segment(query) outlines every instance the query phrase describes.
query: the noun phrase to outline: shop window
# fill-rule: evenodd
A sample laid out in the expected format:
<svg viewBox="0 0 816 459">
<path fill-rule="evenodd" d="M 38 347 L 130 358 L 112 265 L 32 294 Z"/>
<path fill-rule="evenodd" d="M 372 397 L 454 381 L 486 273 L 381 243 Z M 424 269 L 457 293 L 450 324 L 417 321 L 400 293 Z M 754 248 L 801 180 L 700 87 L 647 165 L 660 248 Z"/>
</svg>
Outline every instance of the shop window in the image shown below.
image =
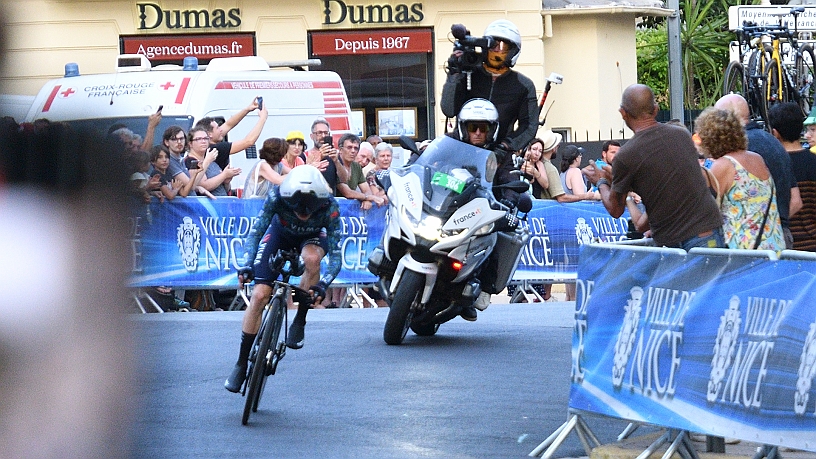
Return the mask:
<svg viewBox="0 0 816 459">
<path fill-rule="evenodd" d="M 433 105 L 429 103 L 431 91 L 428 66 L 429 54 L 420 53 L 402 54 L 318 56 L 322 61 L 321 70 L 330 70 L 338 73 L 343 81 L 352 110 L 364 109 L 365 125 L 363 135 L 380 134 L 376 118 L 378 110 L 399 108 L 416 109 L 416 140 L 422 140 L 433 137 Z"/>
</svg>

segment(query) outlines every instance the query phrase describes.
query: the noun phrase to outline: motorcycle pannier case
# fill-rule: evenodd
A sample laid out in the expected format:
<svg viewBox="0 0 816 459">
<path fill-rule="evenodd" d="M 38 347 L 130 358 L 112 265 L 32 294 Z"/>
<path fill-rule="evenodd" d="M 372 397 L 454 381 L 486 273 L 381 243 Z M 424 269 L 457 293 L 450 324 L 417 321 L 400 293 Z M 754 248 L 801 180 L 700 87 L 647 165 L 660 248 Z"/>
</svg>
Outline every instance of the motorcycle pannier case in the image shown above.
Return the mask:
<svg viewBox="0 0 816 459">
<path fill-rule="evenodd" d="M 496 245 L 490 257 L 483 267 L 479 276 L 482 291 L 492 294 L 498 294 L 504 289 L 514 273 L 520 258 L 523 247 L 526 245 L 530 237 L 529 229 L 523 228 L 519 228 L 514 233 L 500 232 L 496 232 L 497 236 Z"/>
</svg>

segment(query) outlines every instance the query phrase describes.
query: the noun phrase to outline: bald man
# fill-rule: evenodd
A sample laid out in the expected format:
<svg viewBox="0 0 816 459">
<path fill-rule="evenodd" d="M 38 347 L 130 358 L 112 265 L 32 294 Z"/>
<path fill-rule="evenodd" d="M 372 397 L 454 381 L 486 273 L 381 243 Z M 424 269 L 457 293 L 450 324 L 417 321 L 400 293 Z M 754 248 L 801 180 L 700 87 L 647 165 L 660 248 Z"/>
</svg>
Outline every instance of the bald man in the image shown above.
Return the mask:
<svg viewBox="0 0 816 459">
<path fill-rule="evenodd" d="M 790 157 L 781 142 L 771 134 L 763 129 L 757 122 L 750 119 L 750 112 L 747 101 L 740 94 L 729 94 L 720 98 L 715 104 L 715 108 L 733 111 L 744 126 L 748 140 L 748 150 L 755 152 L 762 156 L 774 180 L 777 203 L 785 239 L 786 248 L 793 249 L 793 237 L 790 230 L 790 217 L 802 208 L 802 202 L 799 188 L 793 171 Z"/>
<path fill-rule="evenodd" d="M 693 247 L 725 247 L 722 228 L 722 216 L 714 198 L 708 189 L 697 159 L 698 154 L 689 132 L 683 127 L 659 123 L 656 119 L 658 108 L 652 89 L 639 83 L 625 88 L 619 111 L 625 123 L 635 134 L 619 151 L 612 165 L 602 170 L 589 165 L 583 172 L 591 182 L 597 185 L 605 207 L 612 217 L 618 218 L 623 214 L 628 193 L 632 190 L 641 197 L 646 208 L 653 239 L 658 246 L 677 247 L 687 250 Z"/>
</svg>

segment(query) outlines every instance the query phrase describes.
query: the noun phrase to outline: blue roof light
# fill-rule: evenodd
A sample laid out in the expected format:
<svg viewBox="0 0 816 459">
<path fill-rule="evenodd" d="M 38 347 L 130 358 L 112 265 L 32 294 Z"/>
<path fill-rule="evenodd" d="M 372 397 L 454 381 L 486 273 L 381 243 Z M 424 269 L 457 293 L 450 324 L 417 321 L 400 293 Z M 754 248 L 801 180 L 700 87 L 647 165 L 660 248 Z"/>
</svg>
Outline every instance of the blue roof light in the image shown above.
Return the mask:
<svg viewBox="0 0 816 459">
<path fill-rule="evenodd" d="M 188 56 L 183 59 L 183 70 L 186 71 L 197 71 L 198 69 L 198 60 L 196 57 L 192 56 Z"/>
<path fill-rule="evenodd" d="M 80 76 L 79 68 L 77 63 L 67 63 L 65 66 L 65 72 L 64 76 L 65 78 L 74 77 Z"/>
</svg>

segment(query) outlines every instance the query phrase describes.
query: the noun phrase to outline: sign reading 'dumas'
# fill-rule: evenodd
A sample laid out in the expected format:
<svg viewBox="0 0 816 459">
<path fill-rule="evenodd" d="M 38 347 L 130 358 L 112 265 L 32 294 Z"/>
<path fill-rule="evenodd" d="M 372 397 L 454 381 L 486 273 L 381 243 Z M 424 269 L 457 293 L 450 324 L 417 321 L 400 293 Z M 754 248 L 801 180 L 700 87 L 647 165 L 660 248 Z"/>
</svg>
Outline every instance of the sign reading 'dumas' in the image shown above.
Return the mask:
<svg viewBox="0 0 816 459">
<path fill-rule="evenodd" d="M 152 30 L 162 27 L 168 29 L 235 29 L 241 26 L 242 21 L 240 8 L 232 8 L 227 10 L 218 8 L 210 10 L 206 9 L 166 10 L 160 5 L 153 3 L 136 3 L 139 18 L 137 30 Z"/>
<path fill-rule="evenodd" d="M 203 198 L 185 198 L 161 203 L 156 200 L 151 204 L 149 216 L 135 214 L 131 219 L 132 271 L 129 285 L 142 287 L 160 285 L 191 288 L 237 287 L 237 269 L 243 265 L 244 242 L 263 203 L 260 199 L 221 198 L 214 200 Z M 615 241 L 625 238 L 627 216 L 617 219 L 611 218 L 601 204 L 596 202 L 573 203 L 566 205 L 555 202 L 537 200 L 524 225 L 529 226 L 531 237 L 523 252 L 513 280 L 543 280 L 576 279 L 579 247 L 584 244 Z M 380 242 L 385 224 L 385 207 L 362 211 L 358 202 L 340 198 L 342 270 L 335 282 L 339 284 L 373 283 L 377 280 L 367 269 L 368 256 Z"/>
<path fill-rule="evenodd" d="M 323 0 L 324 25 L 335 25 L 347 22 L 351 24 L 415 24 L 424 21 L 423 4 L 419 3 L 406 4 L 402 3 L 393 4 L 378 4 L 356 5 L 344 0 Z"/>
<path fill-rule="evenodd" d="M 570 407 L 613 417 L 713 435 L 816 451 L 816 391 L 812 384 L 816 374 L 816 288 L 816 263 L 787 260 L 774 261 L 743 257 L 680 255 L 590 245 L 582 248 L 577 284 L 577 297 L 573 340 Z"/>
</svg>

